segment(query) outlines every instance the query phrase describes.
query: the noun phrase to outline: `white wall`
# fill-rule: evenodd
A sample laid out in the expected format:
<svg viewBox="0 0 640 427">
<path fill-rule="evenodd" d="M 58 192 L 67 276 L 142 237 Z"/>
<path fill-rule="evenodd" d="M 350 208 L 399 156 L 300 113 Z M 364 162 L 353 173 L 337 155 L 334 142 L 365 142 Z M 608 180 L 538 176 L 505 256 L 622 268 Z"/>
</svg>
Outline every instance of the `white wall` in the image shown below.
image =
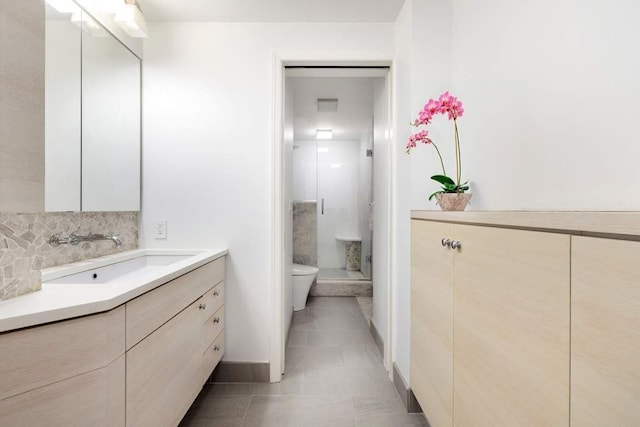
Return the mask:
<svg viewBox="0 0 640 427">
<path fill-rule="evenodd" d="M 465 105 L 466 111 L 460 125 L 465 175 L 472 180 L 474 194 L 473 209 L 584 210 L 640 210 L 640 170 L 637 166 L 640 155 L 640 128 L 633 125 L 640 113 L 640 48 L 640 3 L 632 0 L 578 2 L 574 0 L 546 0 L 524 3 L 520 2 L 455 0 L 453 12 L 453 87 Z"/>
<path fill-rule="evenodd" d="M 317 163 L 318 185 L 318 203 L 317 207 L 318 229 L 318 267 L 334 269 L 339 268 L 345 268 L 345 242 L 336 240 L 336 237 L 359 237 L 358 222 L 358 197 L 359 141 L 331 141 L 318 141 L 318 159 Z M 326 152 L 319 151 L 326 148 Z"/>
<path fill-rule="evenodd" d="M 271 250 L 273 185 L 271 177 L 272 99 L 272 70 L 273 52 L 336 51 L 393 51 L 393 24 L 260 24 L 167 23 L 150 25 L 150 39 L 145 41 L 144 84 L 144 186 L 141 244 L 147 247 L 226 247 L 230 250 L 226 276 L 226 361 L 268 361 L 270 352 L 272 255 Z M 166 218 L 168 222 L 168 239 L 164 241 L 152 239 L 154 218 Z"/>
<path fill-rule="evenodd" d="M 383 340 L 386 340 L 388 328 L 389 275 L 390 265 L 389 202 L 390 159 L 392 138 L 391 125 L 389 118 L 389 94 L 391 82 L 390 78 L 376 79 L 374 83 L 374 156 L 373 199 L 375 204 L 373 217 L 374 225 L 373 246 L 372 251 L 373 305 L 372 322 Z M 386 343 L 386 350 L 390 350 Z"/>
</svg>

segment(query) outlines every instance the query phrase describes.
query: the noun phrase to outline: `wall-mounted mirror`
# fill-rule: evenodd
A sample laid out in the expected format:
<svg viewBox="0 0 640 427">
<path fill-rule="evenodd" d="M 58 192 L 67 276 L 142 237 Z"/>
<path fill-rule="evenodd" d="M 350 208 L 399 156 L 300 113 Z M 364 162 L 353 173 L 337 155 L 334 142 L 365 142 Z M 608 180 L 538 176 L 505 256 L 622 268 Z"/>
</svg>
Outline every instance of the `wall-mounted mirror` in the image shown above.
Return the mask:
<svg viewBox="0 0 640 427">
<path fill-rule="evenodd" d="M 140 97 L 141 74 L 140 60 L 89 15 L 69 1 L 70 9 L 57 10 L 47 4 L 46 39 L 45 89 L 45 211 L 138 211 L 140 206 Z"/>
</svg>

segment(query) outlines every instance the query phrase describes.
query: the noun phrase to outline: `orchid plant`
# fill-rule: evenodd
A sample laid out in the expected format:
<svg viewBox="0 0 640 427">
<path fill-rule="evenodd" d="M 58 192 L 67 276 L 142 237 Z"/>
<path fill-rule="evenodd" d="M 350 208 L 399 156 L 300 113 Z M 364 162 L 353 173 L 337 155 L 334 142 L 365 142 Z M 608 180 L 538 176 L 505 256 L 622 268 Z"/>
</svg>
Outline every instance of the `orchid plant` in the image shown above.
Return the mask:
<svg viewBox="0 0 640 427">
<path fill-rule="evenodd" d="M 406 149 L 407 154 L 416 147 L 418 142 L 432 145 L 435 149 L 440 161 L 442 168 L 442 174 L 432 176 L 431 179 L 441 184 L 442 188 L 429 196 L 430 201 L 435 195 L 445 193 L 463 193 L 469 189 L 468 181 L 461 183 L 461 164 L 460 147 L 457 120 L 465 112 L 461 101 L 447 91 L 442 94 L 438 99 L 429 99 L 427 103 L 419 113 L 418 117 L 411 125 L 417 127 L 423 125 L 425 126 L 430 124 L 434 116 L 441 114 L 447 114 L 449 120 L 453 120 L 454 128 L 454 136 L 456 160 L 456 175 L 455 180 L 447 175 L 442 157 L 439 149 L 435 143 L 428 137 L 428 130 L 424 129 L 410 136 Z"/>
</svg>

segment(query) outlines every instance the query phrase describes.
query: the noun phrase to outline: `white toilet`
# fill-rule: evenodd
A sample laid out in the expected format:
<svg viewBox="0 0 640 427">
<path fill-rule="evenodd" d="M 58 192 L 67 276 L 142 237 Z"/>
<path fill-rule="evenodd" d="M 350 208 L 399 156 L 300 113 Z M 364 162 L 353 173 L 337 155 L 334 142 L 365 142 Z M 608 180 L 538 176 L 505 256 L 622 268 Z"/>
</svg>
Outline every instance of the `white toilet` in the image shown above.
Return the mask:
<svg viewBox="0 0 640 427">
<path fill-rule="evenodd" d="M 293 308 L 295 312 L 305 308 L 308 294 L 311 286 L 319 270 L 317 267 L 305 265 L 297 264 L 294 263 L 292 268 L 293 284 Z"/>
</svg>

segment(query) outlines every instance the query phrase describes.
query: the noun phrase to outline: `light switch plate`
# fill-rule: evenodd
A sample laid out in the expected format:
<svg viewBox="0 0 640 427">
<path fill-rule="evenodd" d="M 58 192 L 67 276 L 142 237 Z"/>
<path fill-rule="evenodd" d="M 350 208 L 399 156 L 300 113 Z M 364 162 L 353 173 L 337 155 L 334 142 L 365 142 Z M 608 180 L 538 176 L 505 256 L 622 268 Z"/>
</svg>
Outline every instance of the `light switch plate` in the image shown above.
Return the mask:
<svg viewBox="0 0 640 427">
<path fill-rule="evenodd" d="M 167 220 L 165 219 L 156 219 L 155 222 L 155 239 L 167 239 Z"/>
</svg>

